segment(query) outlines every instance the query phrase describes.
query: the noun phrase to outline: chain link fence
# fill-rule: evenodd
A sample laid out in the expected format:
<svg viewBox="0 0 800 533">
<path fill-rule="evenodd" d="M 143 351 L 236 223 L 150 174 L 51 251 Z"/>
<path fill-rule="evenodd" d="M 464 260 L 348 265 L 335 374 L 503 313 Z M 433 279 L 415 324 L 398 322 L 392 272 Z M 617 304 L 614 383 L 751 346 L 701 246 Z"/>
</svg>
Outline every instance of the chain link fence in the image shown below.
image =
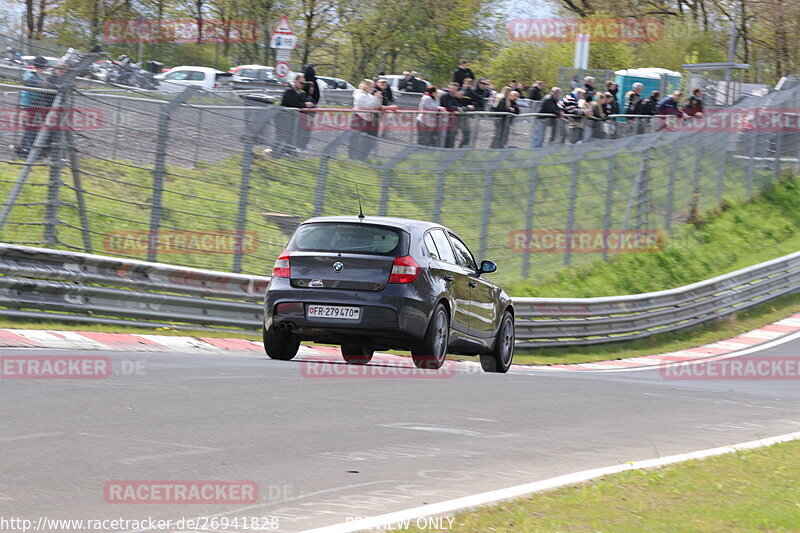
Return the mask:
<svg viewBox="0 0 800 533">
<path fill-rule="evenodd" d="M 0 188 L 5 199 L 0 217 L 0 241 L 8 243 L 44 246 L 251 274 L 267 274 L 295 226 L 308 216 L 358 214 L 357 190 L 366 214 L 428 219 L 449 226 L 467 242 L 478 257 L 498 261 L 498 282 L 548 277 L 562 265 L 580 265 L 629 250 L 607 237 L 669 230 L 729 199 L 747 198 L 779 178 L 782 169 L 797 166 L 800 150 L 796 116 L 800 86 L 738 104 L 770 115 L 795 116 L 795 129 L 730 128 L 726 131 L 700 131 L 664 127 L 663 118 L 640 117 L 613 121 L 615 133 L 597 132 L 586 119 L 555 119 L 544 116 L 473 113 L 461 117 L 434 114 L 433 142 L 421 146 L 419 116 L 412 112 L 383 114 L 368 131 L 353 130 L 353 113 L 342 110 L 304 112 L 242 99 L 234 95 L 189 90 L 169 97 L 146 91 L 111 91 L 68 84 L 57 92 L 69 127 L 37 127 L 33 149 L 23 158 L 14 156 L 25 132 L 5 123 L 0 130 Z M 0 95 L 4 118 L 19 108 L 20 88 L 8 82 Z M 534 132 L 545 125 L 555 125 L 556 135 L 546 130 L 544 146 L 534 148 Z M 588 246 L 569 237 L 583 231 L 603 244 Z"/>
</svg>

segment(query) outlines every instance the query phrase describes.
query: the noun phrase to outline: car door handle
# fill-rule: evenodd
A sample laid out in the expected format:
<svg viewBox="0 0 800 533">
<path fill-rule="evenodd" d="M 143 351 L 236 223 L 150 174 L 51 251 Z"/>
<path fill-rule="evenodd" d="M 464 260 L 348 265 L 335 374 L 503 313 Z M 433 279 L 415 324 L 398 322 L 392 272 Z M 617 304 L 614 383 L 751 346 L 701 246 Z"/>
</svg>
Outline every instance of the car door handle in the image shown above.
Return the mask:
<svg viewBox="0 0 800 533">
<path fill-rule="evenodd" d="M 447 283 L 452 283 L 454 280 L 454 276 L 450 275 L 444 275 L 443 278 Z"/>
<path fill-rule="evenodd" d="M 477 286 L 477 282 L 473 280 L 470 280 L 468 283 L 469 287 L 474 288 Z"/>
</svg>

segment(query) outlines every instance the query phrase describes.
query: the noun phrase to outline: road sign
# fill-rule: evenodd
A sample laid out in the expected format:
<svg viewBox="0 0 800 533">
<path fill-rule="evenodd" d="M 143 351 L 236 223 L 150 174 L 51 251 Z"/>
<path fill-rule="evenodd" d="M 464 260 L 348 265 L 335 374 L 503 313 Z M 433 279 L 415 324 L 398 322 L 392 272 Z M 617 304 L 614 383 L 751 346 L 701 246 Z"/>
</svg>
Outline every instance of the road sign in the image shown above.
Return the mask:
<svg viewBox="0 0 800 533">
<path fill-rule="evenodd" d="M 285 49 L 292 50 L 297 48 L 298 43 L 298 39 L 296 35 L 283 34 L 279 33 L 274 33 L 271 38 L 270 45 L 271 48 L 280 49 Z"/>
<path fill-rule="evenodd" d="M 291 50 L 285 49 L 276 49 L 275 53 L 275 57 L 276 61 L 283 62 L 288 62 L 291 58 Z"/>
<path fill-rule="evenodd" d="M 294 33 L 292 29 L 288 19 L 286 15 L 281 15 L 281 17 L 274 29 L 273 34 L 280 34 L 293 35 Z"/>
<path fill-rule="evenodd" d="M 282 79 L 288 76 L 290 69 L 289 64 L 283 61 L 280 61 L 275 64 L 275 73 L 278 77 Z"/>
</svg>

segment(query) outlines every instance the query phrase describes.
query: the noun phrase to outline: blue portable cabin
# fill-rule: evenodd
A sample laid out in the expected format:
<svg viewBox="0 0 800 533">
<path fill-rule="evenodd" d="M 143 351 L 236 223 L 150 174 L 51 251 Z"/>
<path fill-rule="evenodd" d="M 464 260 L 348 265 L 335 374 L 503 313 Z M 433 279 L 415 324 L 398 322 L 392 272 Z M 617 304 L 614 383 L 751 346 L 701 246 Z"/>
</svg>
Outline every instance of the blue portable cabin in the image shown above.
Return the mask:
<svg viewBox="0 0 800 533">
<path fill-rule="evenodd" d="M 680 90 L 681 81 L 683 77 L 681 73 L 661 68 L 640 68 L 638 69 L 626 69 L 615 71 L 615 81 L 619 87 L 618 96 L 621 108 L 620 112 L 625 114 L 624 105 L 624 95 L 632 89 L 633 84 L 638 82 L 643 84 L 642 97 L 648 97 L 652 91 L 657 90 L 661 91 L 662 98 L 676 90 Z"/>
</svg>

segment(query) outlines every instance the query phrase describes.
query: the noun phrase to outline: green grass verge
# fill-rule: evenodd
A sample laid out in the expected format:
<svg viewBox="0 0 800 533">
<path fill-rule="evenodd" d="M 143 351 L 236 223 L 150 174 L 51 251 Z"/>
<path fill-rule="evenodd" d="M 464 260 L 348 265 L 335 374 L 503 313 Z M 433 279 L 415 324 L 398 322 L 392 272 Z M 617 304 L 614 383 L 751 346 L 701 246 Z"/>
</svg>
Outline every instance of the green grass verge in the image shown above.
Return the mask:
<svg viewBox="0 0 800 533">
<path fill-rule="evenodd" d="M 752 200 L 728 201 L 696 224 L 685 224 L 669 237 L 663 248 L 657 252 L 629 254 L 608 262 L 596 262 L 585 266 L 558 270 L 548 279 L 540 283 L 517 282 L 506 286 L 507 291 L 515 296 L 558 297 L 596 297 L 640 293 L 667 289 L 689 284 L 800 250 L 800 183 L 788 175 L 787 178 L 769 187 Z"/>
<path fill-rule="evenodd" d="M 752 532 L 797 532 L 800 527 L 800 442 L 793 441 L 768 447 L 731 453 L 722 456 L 678 464 L 659 469 L 630 471 L 589 482 L 533 495 L 529 497 L 456 515 L 451 531 L 461 533 L 528 533 L 551 532 L 631 533 Z M 405 531 L 416 532 L 424 530 L 410 528 Z"/>
</svg>

